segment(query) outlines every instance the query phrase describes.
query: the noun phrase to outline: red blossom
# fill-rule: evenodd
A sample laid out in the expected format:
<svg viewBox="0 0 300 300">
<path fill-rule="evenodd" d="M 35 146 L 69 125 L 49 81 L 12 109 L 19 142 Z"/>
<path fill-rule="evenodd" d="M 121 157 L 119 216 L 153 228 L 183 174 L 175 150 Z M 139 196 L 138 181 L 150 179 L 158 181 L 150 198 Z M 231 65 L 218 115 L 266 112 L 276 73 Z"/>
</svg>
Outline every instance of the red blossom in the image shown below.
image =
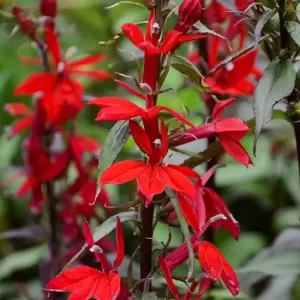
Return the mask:
<svg viewBox="0 0 300 300">
<path fill-rule="evenodd" d="M 101 70 L 99 71 L 95 71 L 83 70 L 82 67 L 95 64 L 103 59 L 104 55 L 97 55 L 84 58 L 70 63 L 61 57 L 61 51 L 58 43 L 57 36 L 52 26 L 48 26 L 46 30 L 46 40 L 49 51 L 52 57 L 55 69 L 55 73 L 40 73 L 32 75 L 19 85 L 14 91 L 14 95 L 32 95 L 39 92 L 43 93 L 42 99 L 48 122 L 53 123 L 62 110 L 64 109 L 66 104 L 77 111 L 81 110 L 83 106 L 82 97 L 83 90 L 81 84 L 77 81 L 73 79 L 73 75 L 84 75 L 97 80 L 103 80 L 111 78 L 111 75 Z"/>
<path fill-rule="evenodd" d="M 57 0 L 40 0 L 40 11 L 41 15 L 48 16 L 54 18 L 56 17 L 57 11 Z"/>
<path fill-rule="evenodd" d="M 226 107 L 231 105 L 235 102 L 233 98 L 231 99 L 223 100 L 217 103 L 214 108 L 212 113 L 212 117 L 213 121 L 209 123 L 199 126 L 195 128 L 189 129 L 184 132 L 180 132 L 171 138 L 171 144 L 175 146 L 181 145 L 195 140 L 195 138 L 206 138 L 212 136 L 217 136 L 219 139 L 221 144 L 226 152 L 234 158 L 234 159 L 248 167 L 249 164 L 252 164 L 251 158 L 240 143 L 240 141 L 250 130 L 246 124 L 242 121 L 236 118 L 221 118 L 222 113 Z"/>
<path fill-rule="evenodd" d="M 237 296 L 239 293 L 239 283 L 236 275 L 232 267 L 228 263 L 225 258 L 221 253 L 214 245 L 209 242 L 204 241 L 199 244 L 198 251 L 198 255 L 200 263 L 203 269 L 212 281 L 216 281 L 219 279 L 223 280 L 223 281 L 233 296 Z"/>
<path fill-rule="evenodd" d="M 151 203 L 153 196 L 163 192 L 166 186 L 176 191 L 181 192 L 193 198 L 195 195 L 195 190 L 193 184 L 187 177 L 193 177 L 197 178 L 198 174 L 194 171 L 186 167 L 173 165 L 164 163 L 163 160 L 167 154 L 168 149 L 167 130 L 163 121 L 161 123 L 160 139 L 158 139 L 152 144 L 146 132 L 137 122 L 130 120 L 130 131 L 136 143 L 147 156 L 146 162 L 126 160 L 116 163 L 104 171 L 101 177 L 100 182 L 101 186 L 108 184 L 120 184 L 137 179 L 138 185 L 142 193 L 146 198 L 146 207 Z"/>
</svg>

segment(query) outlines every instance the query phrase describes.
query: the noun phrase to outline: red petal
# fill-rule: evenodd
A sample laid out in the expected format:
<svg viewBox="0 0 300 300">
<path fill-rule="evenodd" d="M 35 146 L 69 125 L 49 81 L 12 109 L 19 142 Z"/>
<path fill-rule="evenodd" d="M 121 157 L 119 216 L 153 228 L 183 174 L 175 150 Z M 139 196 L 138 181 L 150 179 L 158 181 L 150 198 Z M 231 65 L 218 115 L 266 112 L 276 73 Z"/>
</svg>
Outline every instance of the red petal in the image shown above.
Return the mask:
<svg viewBox="0 0 300 300">
<path fill-rule="evenodd" d="M 191 198 L 194 199 L 196 195 L 196 191 L 194 186 L 192 182 L 182 173 L 172 166 L 171 167 L 167 166 L 161 168 L 165 173 L 164 179 L 165 185 L 174 190 L 174 191 L 181 192 L 185 194 Z"/>
<path fill-rule="evenodd" d="M 238 141 L 233 141 L 229 139 L 227 139 L 226 134 L 219 134 L 218 137 L 222 145 L 226 152 L 236 160 L 241 163 L 245 165 L 247 167 L 250 165 L 248 164 L 253 164 L 251 158 L 247 152 L 243 147 Z"/>
<path fill-rule="evenodd" d="M 168 167 L 173 169 L 183 174 L 188 177 L 199 178 L 200 178 L 200 176 L 197 172 L 192 169 L 185 166 L 169 165 L 168 166 Z"/>
<path fill-rule="evenodd" d="M 132 87 L 122 81 L 115 79 L 114 81 L 120 85 L 130 93 L 135 96 L 139 97 L 141 99 L 146 100 L 147 98 L 146 96 L 132 88 Z"/>
<path fill-rule="evenodd" d="M 18 121 L 13 125 L 12 126 L 9 131 L 9 137 L 11 138 L 16 135 L 20 133 L 24 130 L 28 128 L 32 125 L 33 119 L 33 117 L 27 117 L 29 118 L 25 118 Z"/>
<path fill-rule="evenodd" d="M 160 46 L 159 51 L 162 55 L 163 54 L 167 53 L 175 49 L 179 43 L 179 38 L 181 34 L 181 32 L 174 30 L 170 30 L 166 35 L 163 41 L 163 44 Z"/>
<path fill-rule="evenodd" d="M 224 111 L 227 106 L 231 106 L 234 103 L 235 99 L 236 98 L 229 98 L 231 99 L 222 100 L 216 103 L 215 107 L 214 108 L 212 113 L 212 117 L 214 120 L 220 118 Z"/>
<path fill-rule="evenodd" d="M 133 120 L 129 120 L 129 125 L 130 131 L 136 144 L 145 152 L 149 155 L 147 156 L 151 156 L 152 152 L 152 147 L 148 136 L 146 132 L 137 122 Z"/>
<path fill-rule="evenodd" d="M 198 216 L 194 209 L 192 204 L 191 201 L 183 195 L 179 193 L 177 193 L 177 197 L 182 211 L 183 215 L 189 224 L 194 230 L 198 230 L 199 228 L 199 223 Z"/>
<path fill-rule="evenodd" d="M 179 292 L 177 288 L 174 284 L 171 272 L 163 258 L 164 257 L 159 256 L 158 260 L 159 262 L 160 267 L 162 271 L 167 282 L 168 287 L 173 295 L 177 298 L 175 299 L 179 299 Z"/>
<path fill-rule="evenodd" d="M 102 109 L 98 114 L 96 118 L 96 121 L 113 121 L 126 120 L 139 116 L 144 116 L 145 114 L 144 110 L 140 108 L 136 107 L 132 107 L 132 108 L 125 106 L 120 106 L 118 107 L 107 107 Z"/>
<path fill-rule="evenodd" d="M 150 13 L 147 25 L 146 32 L 146 36 L 145 34 L 146 40 L 146 41 L 150 41 L 151 40 L 152 32 L 152 26 L 155 20 L 155 8 L 153 8 Z"/>
<path fill-rule="evenodd" d="M 127 37 L 136 47 L 140 48 L 140 44 L 144 42 L 145 40 L 142 32 L 140 28 L 135 24 L 127 23 L 122 26 L 122 29 L 124 33 Z"/>
<path fill-rule="evenodd" d="M 103 70 L 92 70 L 88 71 L 82 70 L 77 70 L 73 69 L 72 72 L 72 74 L 77 75 L 83 75 L 95 80 L 102 81 L 112 79 L 112 75 L 109 73 Z"/>
<path fill-rule="evenodd" d="M 120 287 L 120 275 L 116 273 L 112 272 L 106 274 L 101 272 L 96 269 L 85 266 L 81 266 L 79 267 L 70 269 L 63 272 L 59 275 L 52 279 L 46 286 L 46 290 L 53 291 L 67 291 L 82 297 L 82 299 L 89 299 L 93 297 L 101 299 L 115 299 L 119 293 Z"/>
<path fill-rule="evenodd" d="M 237 141 L 238 141 L 244 137 L 250 130 L 248 126 L 242 121 L 240 119 L 232 118 L 224 118 L 217 120 L 215 123 L 216 131 L 217 135 L 220 135 L 225 137 L 230 140 Z"/>
<path fill-rule="evenodd" d="M 209 55 L 208 59 L 209 67 L 212 68 L 217 64 L 218 60 L 219 44 L 220 38 L 219 38 L 215 36 L 210 36 L 209 38 L 210 46 Z"/>
<path fill-rule="evenodd" d="M 22 56 L 21 55 L 20 60 L 22 63 L 31 64 L 42 64 L 42 62 L 43 62 L 41 58 L 29 57 Z"/>
<path fill-rule="evenodd" d="M 161 121 L 161 157 L 163 158 L 167 155 L 169 147 L 168 142 L 168 134 L 166 126 L 163 119 Z"/>
<path fill-rule="evenodd" d="M 84 234 L 87 245 L 88 243 L 89 248 L 92 248 L 95 244 L 93 237 L 93 235 L 89 224 L 87 220 L 85 220 L 84 223 Z"/>
<path fill-rule="evenodd" d="M 164 175 L 161 170 L 161 167 L 154 165 L 155 166 L 147 165 L 144 169 L 139 175 L 137 179 L 138 181 L 138 185 L 140 189 L 142 194 L 146 197 L 146 208 L 151 203 L 153 196 L 157 195 L 163 192 L 165 188 Z"/>
<path fill-rule="evenodd" d="M 116 258 L 114 262 L 114 268 L 118 268 L 121 264 L 123 262 L 124 256 L 124 241 L 122 228 L 121 223 L 119 218 L 117 218 L 116 225 L 116 235 L 117 247 L 117 251 Z"/>
<path fill-rule="evenodd" d="M 10 103 L 4 105 L 4 110 L 8 112 L 11 116 L 28 116 L 32 114 L 32 112 L 30 108 L 26 105 L 23 103 Z"/>
<path fill-rule="evenodd" d="M 230 292 L 231 292 L 233 296 L 237 296 L 238 295 L 240 291 L 239 286 L 239 282 L 237 277 L 232 267 L 231 267 L 223 256 L 220 257 L 223 265 L 223 271 L 221 274 L 221 278 L 227 287 Z"/>
<path fill-rule="evenodd" d="M 69 64 L 69 65 L 72 69 L 75 68 L 88 65 L 92 65 L 102 61 L 102 60 L 106 58 L 106 55 L 104 54 L 99 54 L 95 55 L 89 56 L 79 59 L 78 59 L 70 63 Z"/>
<path fill-rule="evenodd" d="M 104 97 L 96 98 L 92 100 L 87 104 L 92 105 L 103 107 L 112 107 L 110 106 L 117 107 L 128 107 L 128 109 L 138 108 L 142 109 L 141 108 L 137 106 L 137 105 L 126 99 L 119 97 L 111 96 L 107 96 L 109 97 Z"/>
<path fill-rule="evenodd" d="M 148 110 L 148 116 L 149 118 L 156 117 L 161 110 L 164 110 L 170 113 L 171 114 L 180 121 L 194 128 L 195 126 L 195 125 L 185 118 L 184 117 L 184 116 L 169 108 L 164 106 L 154 106 Z"/>
<path fill-rule="evenodd" d="M 18 85 L 14 91 L 14 95 L 32 95 L 37 92 L 50 90 L 53 89 L 53 88 L 55 84 L 56 78 L 54 75 L 45 73 L 38 73 L 40 74 L 35 74 L 30 76 L 24 81 L 20 84 Z"/>
<path fill-rule="evenodd" d="M 144 170 L 145 166 L 144 162 L 137 161 L 123 160 L 125 161 L 118 162 L 112 165 L 112 166 L 105 170 L 101 177 L 100 182 L 101 186 L 111 183 L 112 184 L 120 184 L 131 181 L 138 177 L 140 173 Z"/>
<path fill-rule="evenodd" d="M 199 260 L 202 267 L 205 272 L 209 275 L 212 280 L 216 281 L 220 278 L 223 268 L 222 262 L 221 262 L 219 258 L 220 254 L 219 250 L 212 244 L 209 242 L 204 241 L 199 244 L 198 251 Z"/>
<path fill-rule="evenodd" d="M 258 49 L 254 49 L 237 58 L 232 61 L 233 66 L 234 66 L 233 70 L 228 72 L 227 83 L 230 87 L 231 86 L 243 79 L 245 79 L 251 72 L 253 68 L 258 51 Z"/>
<path fill-rule="evenodd" d="M 31 190 L 36 182 L 36 180 L 34 178 L 30 177 L 26 179 L 25 182 L 23 182 L 21 186 L 16 193 L 16 197 L 21 197 L 30 190 Z"/>
<path fill-rule="evenodd" d="M 61 62 L 61 57 L 60 48 L 57 37 L 54 27 L 50 26 L 47 26 L 46 31 L 46 42 L 48 47 L 48 51 L 49 51 L 52 57 L 54 63 L 57 68 L 58 63 Z"/>
<path fill-rule="evenodd" d="M 192 41 L 207 37 L 207 34 L 190 34 L 188 35 L 181 35 L 178 40 L 178 41 L 180 44 L 183 43 Z"/>
</svg>

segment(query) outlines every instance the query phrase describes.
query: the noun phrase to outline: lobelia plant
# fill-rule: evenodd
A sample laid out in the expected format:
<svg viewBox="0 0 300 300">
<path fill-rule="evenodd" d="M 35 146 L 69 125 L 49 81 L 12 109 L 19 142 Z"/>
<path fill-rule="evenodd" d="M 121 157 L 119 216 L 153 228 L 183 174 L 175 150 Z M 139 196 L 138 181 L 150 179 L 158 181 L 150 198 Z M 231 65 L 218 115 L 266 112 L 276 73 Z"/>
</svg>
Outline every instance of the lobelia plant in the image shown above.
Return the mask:
<svg viewBox="0 0 300 300">
<path fill-rule="evenodd" d="M 141 106 L 124 97 L 114 96 L 95 97 L 87 104 L 100 109 L 95 121 L 116 121 L 103 147 L 90 137 L 77 134 L 76 127 L 78 115 L 84 108 L 84 89 L 79 77 L 84 76 L 97 81 L 112 80 L 112 74 L 93 67 L 106 58 L 102 53 L 75 59 L 64 56 L 59 41 L 62 34 L 57 26 L 57 3 L 53 0 L 40 0 L 40 18 L 34 20 L 19 6 L 12 7 L 12 15 L 20 28 L 38 51 L 39 57 L 20 57 L 23 63 L 40 65 L 43 70 L 30 76 L 15 88 L 14 96 L 31 96 L 31 107 L 19 102 L 6 104 L 4 110 L 18 119 L 9 132 L 10 139 L 27 129 L 28 134 L 22 145 L 24 169 L 16 176 L 26 178 L 16 194 L 18 198 L 30 193 L 30 210 L 33 215 L 48 217 L 47 235 L 49 254 L 42 263 L 41 276 L 46 298 L 61 299 L 62 292 L 67 292 L 70 300 L 93 299 L 105 300 L 148 299 L 200 299 L 216 281 L 222 281 L 233 296 L 239 295 L 240 286 L 236 273 L 215 245 L 209 230 L 224 227 L 237 241 L 241 228 L 217 192 L 214 177 L 225 153 L 246 167 L 254 163 L 240 141 L 253 129 L 252 119 L 247 123 L 237 118 L 222 116 L 226 108 L 234 104 L 236 96 L 254 96 L 255 120 L 255 147 L 259 133 L 272 116 L 272 110 L 276 102 L 287 99 L 287 113 L 294 126 L 298 148 L 300 144 L 298 91 L 295 87 L 296 72 L 294 68 L 300 42 L 297 34 L 300 26 L 296 18 L 295 4 L 280 0 L 261 4 L 246 0 L 235 0 L 236 12 L 217 1 L 183 0 L 177 8 L 167 0 L 117 3 L 137 5 L 149 12 L 144 34 L 142 26 L 132 23 L 123 24 L 121 33 L 105 44 L 109 45 L 125 38 L 143 54 L 138 63 L 137 77 L 118 73 L 125 80 L 115 79 L 116 84 L 143 102 Z M 190 86 L 198 92 L 206 108 L 205 122 L 195 125 L 183 102 L 183 114 L 159 102 L 161 95 L 167 94 L 171 104 L 173 95 L 164 85 L 172 68 L 185 75 L 184 86 Z M 153 233 L 158 223 L 169 227 L 180 226 L 185 241 L 175 249 L 169 247 L 171 233 L 167 244 L 155 240 Z M 110 184 L 119 185 L 131 182 L 131 191 L 128 203 L 114 207 L 104 186 Z M 140 244 L 134 253 L 126 253 L 122 224 L 126 221 L 133 221 Z M 139 150 L 140 158 L 116 161 L 130 135 Z M 260 43 L 271 62 L 263 74 L 257 67 L 256 63 Z M 181 146 L 205 138 L 208 142 L 206 151 L 186 151 Z M 247 47 L 248 24 L 256 24 L 254 32 L 254 43 Z M 137 256 L 140 267 L 139 278 L 132 281 L 132 265 Z M 173 151 L 189 156 L 180 164 L 171 163 Z M 185 265 L 188 260 L 188 270 L 185 277 L 175 276 L 173 270 Z M 275 15 L 279 16 L 280 33 L 270 33 Z M 126 256 L 130 256 L 127 277 L 119 270 Z M 88 221 L 97 219 L 98 226 L 93 233 Z M 202 268 L 200 275 L 195 273 L 195 256 Z M 116 245 L 108 236 L 116 228 Z M 200 165 L 206 166 L 206 172 L 200 173 L 194 168 Z M 70 170 L 75 167 L 76 171 L 75 179 L 71 180 Z M 194 51 L 185 52 L 187 45 L 194 45 Z M 83 257 L 91 258 L 89 266 L 83 263 Z M 104 217 L 98 213 L 97 204 L 104 210 Z M 178 287 L 177 282 L 185 283 L 185 289 Z M 126 82 L 126 78 L 135 83 L 134 87 Z M 99 163 L 96 155 L 100 152 Z M 161 245 L 159 249 L 154 241 Z"/>
</svg>

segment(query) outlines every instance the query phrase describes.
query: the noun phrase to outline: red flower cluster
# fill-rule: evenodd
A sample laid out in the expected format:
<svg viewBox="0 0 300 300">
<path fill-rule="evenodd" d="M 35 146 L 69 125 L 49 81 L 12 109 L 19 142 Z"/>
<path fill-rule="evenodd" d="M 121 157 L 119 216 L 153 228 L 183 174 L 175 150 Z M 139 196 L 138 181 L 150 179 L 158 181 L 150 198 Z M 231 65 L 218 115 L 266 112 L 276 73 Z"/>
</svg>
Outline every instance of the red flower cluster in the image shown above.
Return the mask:
<svg viewBox="0 0 300 300">
<path fill-rule="evenodd" d="M 189 255 L 186 243 L 158 258 L 158 263 L 167 283 L 169 289 L 176 299 L 191 299 L 199 285 L 196 298 L 202 296 L 214 281 L 221 279 L 233 295 L 239 294 L 239 282 L 233 269 L 215 246 L 203 239 L 203 234 L 210 225 L 216 230 L 222 225 L 237 240 L 241 228 L 219 195 L 206 184 L 215 171 L 214 167 L 202 176 L 192 169 L 183 165 L 175 165 L 168 162 L 168 153 L 174 148 L 197 139 L 216 137 L 228 155 L 246 166 L 253 162 L 239 141 L 249 132 L 248 126 L 238 118 L 222 117 L 225 108 L 233 104 L 234 98 L 217 101 L 212 107 L 210 121 L 197 127 L 183 115 L 165 106 L 157 106 L 157 99 L 162 92 L 160 79 L 164 76 L 166 61 L 182 44 L 200 39 L 206 39 L 210 50 L 207 63 L 209 68 L 204 84 L 211 89 L 204 89 L 203 96 L 215 102 L 211 94 L 238 95 L 253 94 L 254 83 L 248 80 L 250 75 L 261 76 L 254 65 L 257 54 L 256 49 L 239 56 L 225 65 L 214 70 L 223 57 L 231 54 L 223 40 L 216 36 L 195 32 L 193 26 L 205 14 L 208 24 L 234 44 L 234 37 L 239 36 L 238 50 L 244 46 L 247 28 L 245 22 L 236 15 L 228 12 L 226 8 L 214 0 L 205 9 L 201 0 L 184 0 L 179 7 L 177 23 L 173 29 L 161 28 L 160 15 L 147 1 L 150 12 L 145 35 L 137 24 L 127 23 L 122 26 L 123 33 L 133 45 L 144 53 L 143 73 L 137 82 L 137 90 L 120 80 L 115 81 L 132 94 L 144 100 L 143 108 L 124 98 L 112 96 L 95 98 L 89 104 L 100 108 L 96 121 L 128 121 L 130 134 L 142 154 L 142 160 L 124 160 L 113 164 L 102 173 L 99 183 L 101 187 L 110 184 L 122 184 L 136 180 L 138 189 L 137 195 L 144 210 L 161 201 L 161 209 L 170 212 L 166 221 L 174 222 L 177 218 L 174 208 L 164 193 L 167 187 L 175 193 L 183 215 L 194 232 L 190 242 L 197 253 L 203 270 L 202 278 L 194 278 L 187 292 L 182 296 L 173 282 L 171 271 L 186 261 Z M 44 203 L 51 200 L 48 189 L 59 202 L 57 208 L 66 244 L 72 247 L 64 252 L 64 262 L 80 249 L 84 239 L 95 259 L 101 266 L 101 271 L 87 266 L 80 266 L 63 271 L 47 284 L 46 290 L 67 292 L 71 293 L 68 299 L 77 300 L 95 298 L 104 300 L 126 300 L 132 295 L 123 282 L 118 270 L 124 258 L 124 239 L 119 217 L 116 222 L 116 246 L 107 238 L 94 241 L 88 221 L 95 217 L 99 223 L 103 221 L 92 204 L 97 184 L 96 179 L 91 175 L 97 168 L 96 153 L 100 152 L 100 146 L 92 139 L 76 134 L 74 123 L 78 114 L 83 108 L 83 86 L 77 78 L 81 75 L 100 81 L 112 78 L 110 74 L 102 70 L 84 69 L 94 65 L 104 59 L 104 55 L 94 55 L 69 62 L 62 54 L 55 25 L 55 18 L 57 14 L 57 2 L 52 0 L 40 0 L 40 13 L 47 18 L 44 22 L 45 42 L 41 43 L 41 39 L 36 40 L 41 52 L 41 59 L 21 58 L 25 62 L 42 64 L 44 71 L 32 75 L 15 88 L 14 95 L 33 96 L 34 110 L 21 103 L 12 103 L 4 106 L 8 113 L 16 117 L 21 117 L 10 130 L 10 138 L 29 128 L 30 133 L 23 146 L 25 171 L 21 175 L 27 177 L 17 193 L 18 198 L 31 190 L 31 213 L 39 214 Z M 36 39 L 35 23 L 31 28 L 23 10 L 15 6 L 13 12 L 24 33 Z M 97 200 L 107 216 L 111 215 L 106 207 L 111 203 L 103 187 Z M 76 178 L 71 183 L 67 172 L 72 164 L 76 169 Z M 180 124 L 175 130 L 170 128 L 168 121 L 169 115 Z M 104 252 L 117 252 L 112 266 Z M 244 11 L 246 3 L 237 0 L 237 8 Z M 228 18 L 230 23 L 224 32 L 222 25 Z M 189 59 L 196 62 L 200 57 L 193 54 Z M 56 183 L 63 183 L 59 189 L 54 189 Z M 84 223 L 84 236 L 81 229 L 84 219 L 88 220 Z M 49 63 L 47 53 L 52 57 Z M 240 26 L 233 26 L 238 21 Z"/>
</svg>

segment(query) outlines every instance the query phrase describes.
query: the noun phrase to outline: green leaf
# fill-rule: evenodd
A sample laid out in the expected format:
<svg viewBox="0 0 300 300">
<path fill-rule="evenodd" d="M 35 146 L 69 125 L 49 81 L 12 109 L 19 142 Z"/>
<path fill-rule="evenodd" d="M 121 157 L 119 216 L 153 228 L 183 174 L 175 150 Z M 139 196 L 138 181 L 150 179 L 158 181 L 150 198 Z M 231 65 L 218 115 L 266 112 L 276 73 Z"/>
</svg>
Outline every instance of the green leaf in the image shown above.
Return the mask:
<svg viewBox="0 0 300 300">
<path fill-rule="evenodd" d="M 24 250 L 13 252 L 7 256 L 2 259 L 0 263 L 0 280 L 9 276 L 15 272 L 15 271 L 28 269 L 38 264 L 45 254 L 47 249 L 47 247 L 45 244 L 38 246 Z"/>
<path fill-rule="evenodd" d="M 129 130 L 129 120 L 123 120 L 115 123 L 113 127 L 112 127 L 100 153 L 98 165 L 97 176 L 97 190 L 95 200 L 99 194 L 101 190 L 100 182 L 100 178 L 104 171 L 114 163 L 127 141 L 130 135 Z"/>
<path fill-rule="evenodd" d="M 193 68 L 188 65 L 179 63 L 174 63 L 170 65 L 181 73 L 188 77 L 191 81 L 192 82 L 198 86 L 202 86 L 201 77 L 200 77 L 201 75 L 198 70 L 197 72 L 196 69 L 197 68 Z"/>
<path fill-rule="evenodd" d="M 263 14 L 259 17 L 258 21 L 257 21 L 254 33 L 255 42 L 256 46 L 258 45 L 262 30 L 266 23 L 277 13 L 277 9 L 275 7 L 274 9 L 268 10 Z"/>
<path fill-rule="evenodd" d="M 264 126 L 271 120 L 272 116 L 272 110 L 274 105 L 283 98 L 291 94 L 293 90 L 295 82 L 296 77 L 296 73 L 293 67 L 292 59 L 276 59 L 270 63 L 259 82 L 255 92 L 254 103 L 254 112 L 256 123 L 255 129 L 254 150 L 255 155 L 257 140 L 259 135 Z"/>
<path fill-rule="evenodd" d="M 108 219 L 103 223 L 95 228 L 93 235 L 93 237 L 95 241 L 96 242 L 110 233 L 115 229 L 116 223 L 117 218 L 119 218 L 121 222 L 136 220 L 138 219 L 138 213 L 136 212 L 131 211 L 129 212 L 122 212 L 113 216 Z M 79 251 L 66 265 L 63 269 L 62 271 L 69 268 L 70 266 L 79 260 L 87 253 L 88 249 L 88 245 L 85 243 L 81 249 Z"/>
<path fill-rule="evenodd" d="M 292 38 L 299 47 L 300 45 L 300 24 L 296 22 L 292 21 L 289 21 L 285 23 L 286 30 L 288 31 Z"/>
<path fill-rule="evenodd" d="M 170 200 L 176 212 L 177 216 L 182 232 L 185 241 L 187 245 L 189 256 L 189 261 L 190 261 L 188 273 L 188 280 L 192 275 L 194 270 L 195 264 L 194 253 L 190 239 L 190 234 L 187 222 L 186 221 L 182 214 L 180 206 L 177 198 L 171 190 L 166 189 L 166 192 L 170 198 Z"/>
</svg>

